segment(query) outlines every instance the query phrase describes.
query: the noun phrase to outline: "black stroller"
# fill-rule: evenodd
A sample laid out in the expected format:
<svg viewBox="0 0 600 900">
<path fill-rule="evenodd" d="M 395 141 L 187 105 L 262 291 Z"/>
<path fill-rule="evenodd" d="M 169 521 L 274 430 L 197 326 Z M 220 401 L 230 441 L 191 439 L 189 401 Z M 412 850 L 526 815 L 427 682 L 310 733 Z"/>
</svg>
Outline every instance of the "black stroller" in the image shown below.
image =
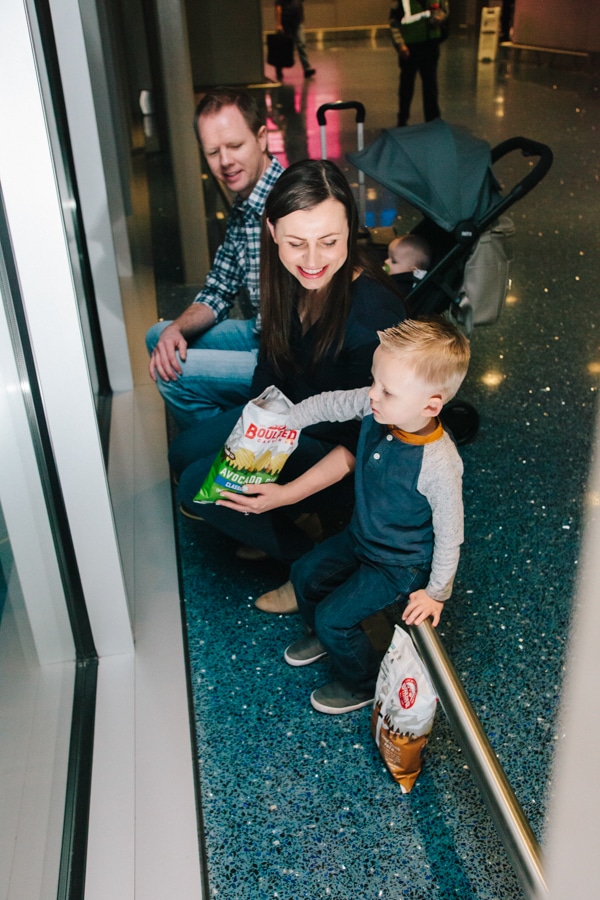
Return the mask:
<svg viewBox="0 0 600 900">
<path fill-rule="evenodd" d="M 542 180 L 552 166 L 553 154 L 546 145 L 521 137 L 508 139 L 492 149 L 488 143 L 457 127 L 438 119 L 425 124 L 386 130 L 368 147 L 346 155 L 359 171 L 359 186 L 364 193 L 364 173 L 410 204 L 425 217 L 411 231 L 427 239 L 433 251 L 432 261 L 427 273 L 406 296 L 406 304 L 412 316 L 435 313 L 448 315 L 469 335 L 474 325 L 495 323 L 502 310 L 509 283 L 509 258 L 502 245 L 512 223 L 504 213 Z M 478 428 L 479 416 L 471 405 L 455 400 L 446 406 L 442 416 L 459 444 L 473 440 Z M 504 196 L 491 167 L 514 150 L 528 157 L 538 157 L 534 167 Z M 326 110 L 352 107 L 356 112 L 357 123 L 364 123 L 365 111 L 362 103 L 340 102 L 325 105 L 318 110 L 317 117 L 323 130 Z"/>
<path fill-rule="evenodd" d="M 422 125 L 384 130 L 378 139 L 366 149 L 348 155 L 348 159 L 362 171 L 405 200 L 422 213 L 425 218 L 412 231 L 427 238 L 433 249 L 433 260 L 427 274 L 411 292 L 407 299 L 412 314 L 441 313 L 447 310 L 470 331 L 472 324 L 491 324 L 501 312 L 505 291 L 496 292 L 501 301 L 494 310 L 480 311 L 480 297 L 467 297 L 461 292 L 466 265 L 476 252 L 482 236 L 494 229 L 505 212 L 539 183 L 552 166 L 553 154 L 546 145 L 521 137 L 508 139 L 493 149 L 484 141 L 439 119 Z M 518 149 L 524 156 L 539 157 L 535 167 L 504 196 L 491 168 L 503 157 Z"/>
</svg>

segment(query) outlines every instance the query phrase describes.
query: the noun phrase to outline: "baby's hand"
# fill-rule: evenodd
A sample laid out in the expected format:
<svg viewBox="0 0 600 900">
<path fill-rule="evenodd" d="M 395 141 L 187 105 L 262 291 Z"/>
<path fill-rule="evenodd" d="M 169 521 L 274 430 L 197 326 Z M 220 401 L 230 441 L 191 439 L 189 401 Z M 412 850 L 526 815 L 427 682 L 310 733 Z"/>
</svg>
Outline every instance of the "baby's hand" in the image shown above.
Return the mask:
<svg viewBox="0 0 600 900">
<path fill-rule="evenodd" d="M 432 617 L 432 624 L 435 628 L 439 623 L 443 607 L 442 603 L 431 598 L 423 588 L 414 592 L 409 595 L 409 601 L 402 615 L 403 621 L 408 625 L 419 625 L 426 619 Z"/>
</svg>

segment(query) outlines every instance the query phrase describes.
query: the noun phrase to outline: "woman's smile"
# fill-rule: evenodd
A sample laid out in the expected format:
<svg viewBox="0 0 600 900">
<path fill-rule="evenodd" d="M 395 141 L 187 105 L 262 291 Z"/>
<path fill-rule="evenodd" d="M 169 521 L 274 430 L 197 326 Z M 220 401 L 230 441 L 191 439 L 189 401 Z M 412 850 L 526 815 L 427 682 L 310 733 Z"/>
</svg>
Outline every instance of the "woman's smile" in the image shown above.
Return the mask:
<svg viewBox="0 0 600 900">
<path fill-rule="evenodd" d="M 349 228 L 345 208 L 341 202 L 333 198 L 329 198 L 316 206 L 309 209 L 295 211 L 277 220 L 274 224 L 268 223 L 273 239 L 278 246 L 279 258 L 287 270 L 296 277 L 307 290 L 323 289 L 347 260 L 348 254 L 348 242 Z"/>
<path fill-rule="evenodd" d="M 320 278 L 326 271 L 328 267 L 324 266 L 319 268 L 312 269 L 302 266 L 298 266 L 299 272 L 307 278 Z"/>
</svg>

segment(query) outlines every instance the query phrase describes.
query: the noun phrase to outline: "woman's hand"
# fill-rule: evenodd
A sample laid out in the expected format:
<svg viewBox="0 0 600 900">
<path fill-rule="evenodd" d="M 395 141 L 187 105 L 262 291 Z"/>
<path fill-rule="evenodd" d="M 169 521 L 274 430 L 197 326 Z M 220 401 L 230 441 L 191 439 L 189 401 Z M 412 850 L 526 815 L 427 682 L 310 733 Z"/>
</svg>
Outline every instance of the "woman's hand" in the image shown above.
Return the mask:
<svg viewBox="0 0 600 900">
<path fill-rule="evenodd" d="M 285 484 L 270 483 L 243 485 L 241 493 L 224 490 L 216 504 L 248 514 L 258 514 L 287 505 L 292 505 L 336 483 L 354 471 L 355 461 L 353 454 L 342 445 L 338 445 L 309 469 L 295 479 Z"/>
<path fill-rule="evenodd" d="M 288 504 L 286 486 L 273 483 L 265 483 L 254 485 L 245 485 L 242 489 L 242 493 L 230 491 L 223 491 L 220 499 L 216 501 L 216 505 L 222 506 L 248 514 L 259 514 Z"/>
</svg>

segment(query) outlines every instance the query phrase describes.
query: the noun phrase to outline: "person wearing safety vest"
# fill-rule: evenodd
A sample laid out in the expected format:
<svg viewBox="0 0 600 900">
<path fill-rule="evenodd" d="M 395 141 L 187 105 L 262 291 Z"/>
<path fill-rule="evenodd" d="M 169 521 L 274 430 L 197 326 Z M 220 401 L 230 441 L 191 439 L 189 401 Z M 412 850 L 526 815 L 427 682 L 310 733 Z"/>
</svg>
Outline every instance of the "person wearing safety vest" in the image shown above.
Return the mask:
<svg viewBox="0 0 600 900">
<path fill-rule="evenodd" d="M 389 17 L 392 40 L 396 49 L 400 68 L 398 126 L 404 126 L 408 124 L 417 73 L 421 76 L 423 100 L 423 113 L 426 122 L 441 117 L 438 101 L 437 68 L 440 51 L 440 44 L 446 34 L 445 27 L 449 13 L 447 0 L 429 3 L 424 0 L 392 0 Z"/>
</svg>

